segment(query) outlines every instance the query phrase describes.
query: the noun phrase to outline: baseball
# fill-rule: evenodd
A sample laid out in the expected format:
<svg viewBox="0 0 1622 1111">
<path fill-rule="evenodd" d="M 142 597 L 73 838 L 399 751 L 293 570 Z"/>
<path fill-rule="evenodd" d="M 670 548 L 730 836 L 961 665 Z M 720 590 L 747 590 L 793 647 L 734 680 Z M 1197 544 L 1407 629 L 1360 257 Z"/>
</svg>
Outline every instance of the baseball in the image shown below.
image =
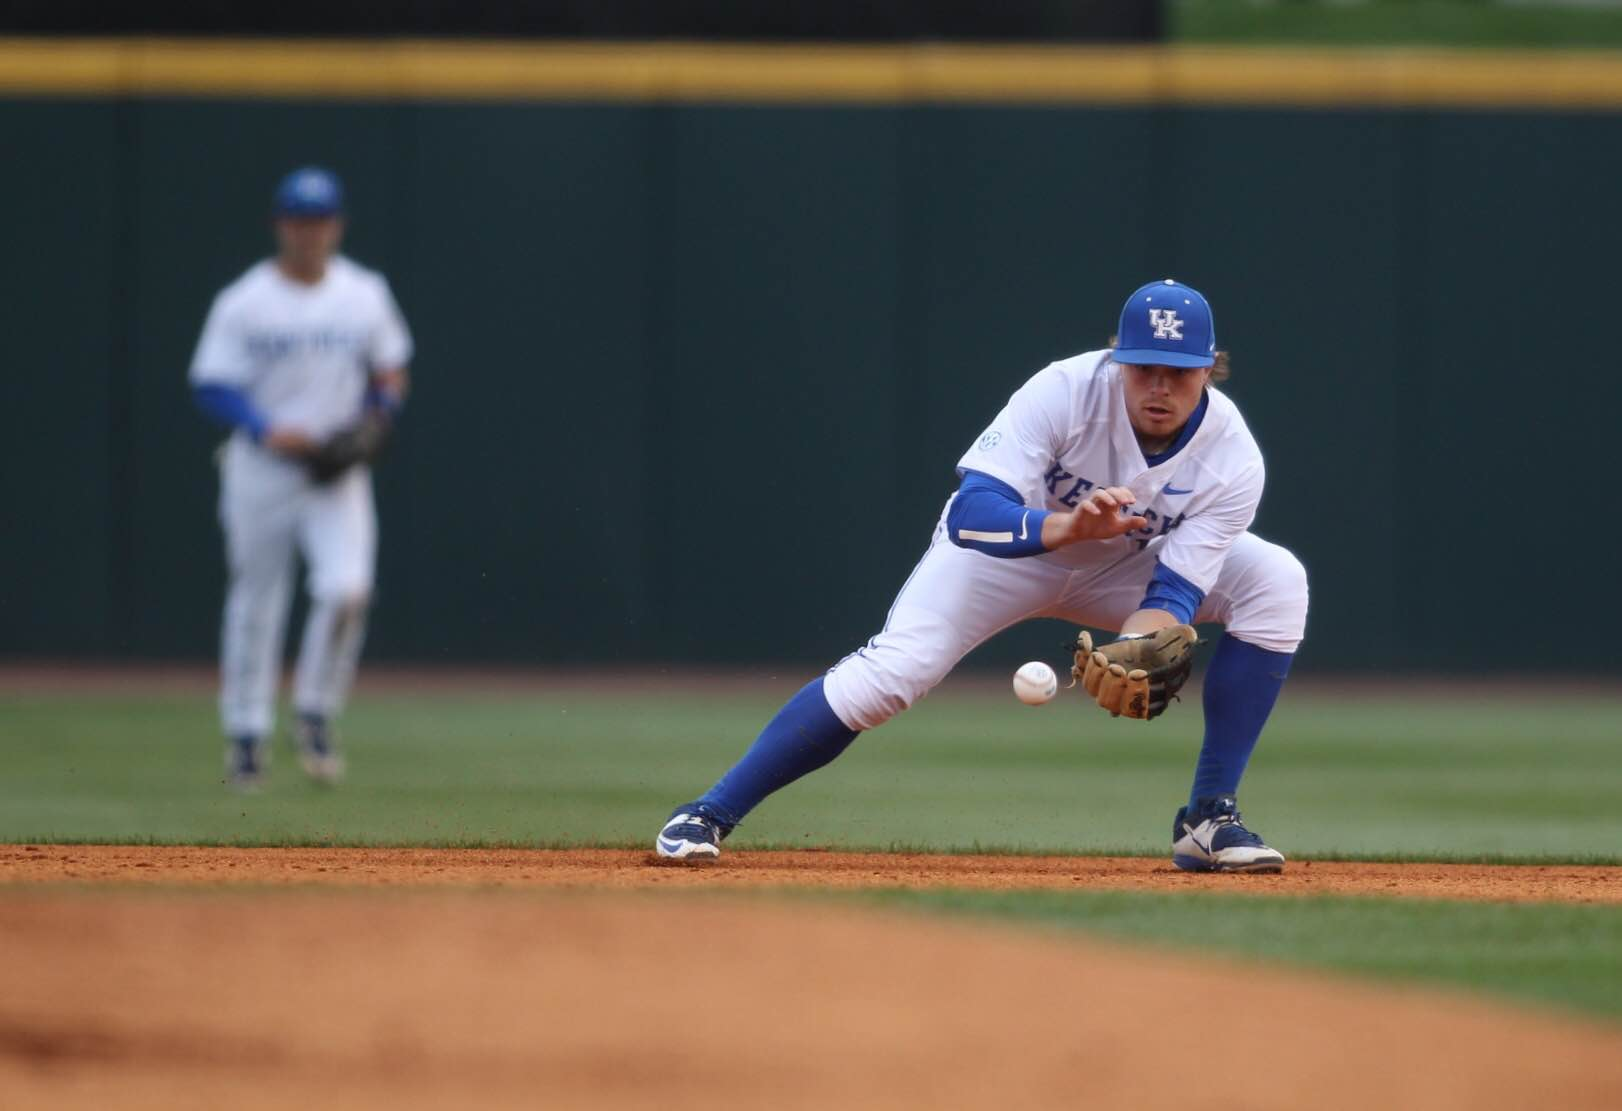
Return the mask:
<svg viewBox="0 0 1622 1111">
<path fill-rule="evenodd" d="M 1047 703 L 1055 696 L 1058 688 L 1058 680 L 1055 672 L 1048 664 L 1038 661 L 1032 661 L 1021 666 L 1015 673 L 1013 679 L 1013 688 L 1016 695 L 1021 701 L 1029 705 L 1039 705 Z"/>
</svg>

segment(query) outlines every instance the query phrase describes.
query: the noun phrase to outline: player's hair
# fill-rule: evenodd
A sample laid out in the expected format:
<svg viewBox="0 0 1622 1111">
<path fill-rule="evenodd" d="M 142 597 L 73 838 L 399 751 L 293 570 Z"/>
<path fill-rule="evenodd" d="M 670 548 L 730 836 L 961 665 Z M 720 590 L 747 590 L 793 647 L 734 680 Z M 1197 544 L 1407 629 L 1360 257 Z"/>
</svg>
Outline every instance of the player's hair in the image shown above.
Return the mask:
<svg viewBox="0 0 1622 1111">
<path fill-rule="evenodd" d="M 1215 353 L 1215 361 L 1211 368 L 1210 382 L 1215 383 L 1221 383 L 1227 381 L 1231 375 L 1231 362 L 1229 353 L 1224 350 L 1220 350 Z M 1118 336 L 1112 334 L 1109 338 L 1107 345 L 1112 351 L 1120 345 Z"/>
</svg>

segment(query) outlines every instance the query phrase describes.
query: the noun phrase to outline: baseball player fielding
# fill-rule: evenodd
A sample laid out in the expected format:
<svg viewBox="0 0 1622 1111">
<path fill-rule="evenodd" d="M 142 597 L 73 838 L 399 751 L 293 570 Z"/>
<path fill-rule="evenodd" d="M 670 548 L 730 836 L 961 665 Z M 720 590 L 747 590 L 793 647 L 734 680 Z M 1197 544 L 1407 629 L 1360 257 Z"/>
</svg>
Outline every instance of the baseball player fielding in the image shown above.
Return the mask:
<svg viewBox="0 0 1622 1111">
<path fill-rule="evenodd" d="M 1209 655 L 1203 688 L 1204 736 L 1189 796 L 1171 822 L 1171 859 L 1182 869 L 1229 872 L 1279 872 L 1286 858 L 1241 821 L 1238 786 L 1304 634 L 1308 597 L 1306 572 L 1291 552 L 1250 532 L 1265 482 L 1262 456 L 1236 405 L 1216 385 L 1228 375 L 1210 305 L 1197 290 L 1170 279 L 1145 284 L 1126 298 L 1111 345 L 1052 363 L 1022 385 L 956 463 L 961 485 L 945 503 L 928 551 L 903 586 L 881 630 L 787 702 L 735 766 L 701 797 L 676 808 L 655 839 L 658 857 L 686 861 L 718 858 L 721 842 L 766 796 L 835 759 L 863 732 L 875 729 L 927 694 L 970 649 L 1027 617 L 1058 617 L 1118 635 L 1106 643 L 1079 636 L 1075 675 L 1098 706 L 1114 717 L 1146 722 L 1171 709 L 1192 665 L 1197 623 L 1220 623 L 1225 631 Z"/>
</svg>

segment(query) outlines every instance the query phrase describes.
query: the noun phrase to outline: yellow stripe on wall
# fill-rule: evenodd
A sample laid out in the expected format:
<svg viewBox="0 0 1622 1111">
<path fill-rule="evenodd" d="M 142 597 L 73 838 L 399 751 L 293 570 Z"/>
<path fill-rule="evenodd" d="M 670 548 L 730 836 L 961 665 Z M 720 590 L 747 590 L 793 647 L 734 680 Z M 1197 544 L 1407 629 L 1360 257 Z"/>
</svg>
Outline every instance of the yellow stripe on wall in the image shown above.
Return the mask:
<svg viewBox="0 0 1622 1111">
<path fill-rule="evenodd" d="M 160 96 L 360 99 L 786 103 L 946 103 L 1127 105 L 1429 106 L 1606 109 L 1622 108 L 1622 52 L 1384 50 L 1259 48 L 939 45 L 772 45 L 447 42 L 427 40 L 333 41 L 0 38 L 0 94 L 15 96 Z"/>
</svg>

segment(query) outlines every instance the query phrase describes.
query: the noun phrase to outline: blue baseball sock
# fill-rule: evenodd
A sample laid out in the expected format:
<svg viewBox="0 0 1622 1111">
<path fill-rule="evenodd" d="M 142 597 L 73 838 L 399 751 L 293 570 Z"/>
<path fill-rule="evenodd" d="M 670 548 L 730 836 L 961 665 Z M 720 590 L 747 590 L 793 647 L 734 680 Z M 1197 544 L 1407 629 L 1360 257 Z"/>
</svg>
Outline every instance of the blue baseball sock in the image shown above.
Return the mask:
<svg viewBox="0 0 1622 1111">
<path fill-rule="evenodd" d="M 1191 793 L 1190 806 L 1202 798 L 1235 794 L 1249 759 L 1288 674 L 1294 654 L 1266 650 L 1224 634 L 1204 678 L 1203 697 L 1205 732 Z"/>
<path fill-rule="evenodd" d="M 261 755 L 260 738 L 252 734 L 241 734 L 233 737 L 233 767 L 238 772 L 257 774 L 261 769 Z"/>
<path fill-rule="evenodd" d="M 330 748 L 330 736 L 327 719 L 324 715 L 318 713 L 299 711 L 298 717 L 305 730 L 305 737 L 311 750 L 325 756 Z"/>
<path fill-rule="evenodd" d="M 745 755 L 698 801 L 709 815 L 728 826 L 734 826 L 766 796 L 834 760 L 858 736 L 837 717 L 824 694 L 822 677 L 818 677 L 791 698 L 767 725 Z"/>
</svg>

